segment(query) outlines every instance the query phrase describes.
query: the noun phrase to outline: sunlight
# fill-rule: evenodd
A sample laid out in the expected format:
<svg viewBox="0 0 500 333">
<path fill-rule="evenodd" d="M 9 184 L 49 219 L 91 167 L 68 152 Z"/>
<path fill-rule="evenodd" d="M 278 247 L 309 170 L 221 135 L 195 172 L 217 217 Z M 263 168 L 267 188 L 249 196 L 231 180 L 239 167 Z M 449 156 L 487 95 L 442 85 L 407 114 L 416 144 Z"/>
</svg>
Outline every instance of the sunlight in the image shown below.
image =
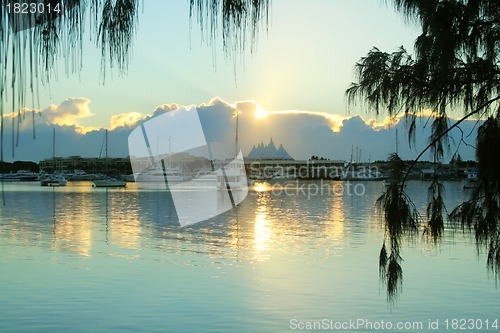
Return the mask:
<svg viewBox="0 0 500 333">
<path fill-rule="evenodd" d="M 257 200 L 258 205 L 255 213 L 254 236 L 254 250 L 255 258 L 259 261 L 263 261 L 269 259 L 269 255 L 265 253 L 268 252 L 271 241 L 271 236 L 272 232 L 271 227 L 270 210 L 271 204 L 269 195 L 266 193 L 259 193 Z"/>
<path fill-rule="evenodd" d="M 254 191 L 257 192 L 266 192 L 271 190 L 272 188 L 272 187 L 269 183 L 265 182 L 255 182 L 253 188 Z"/>
<path fill-rule="evenodd" d="M 259 119 L 265 119 L 269 113 L 262 108 L 263 107 L 258 106 L 254 113 L 254 116 Z"/>
<path fill-rule="evenodd" d="M 254 234 L 255 232 L 254 241 L 254 247 L 257 260 L 261 261 L 270 258 L 264 254 L 268 249 L 270 241 L 270 231 L 271 233 L 269 222 L 269 209 L 266 204 L 262 204 L 264 205 L 259 206 L 256 212 L 255 217 Z"/>
<path fill-rule="evenodd" d="M 302 114 L 313 115 L 325 118 L 330 122 L 330 127 L 334 132 L 338 132 L 342 126 L 342 121 L 348 117 L 336 114 L 332 114 L 324 112 L 320 112 L 301 110 L 292 110 L 270 111 L 265 111 L 262 107 L 258 106 L 254 113 L 254 116 L 259 119 L 264 119 L 271 114 L 276 115 L 298 114 L 298 115 Z"/>
</svg>

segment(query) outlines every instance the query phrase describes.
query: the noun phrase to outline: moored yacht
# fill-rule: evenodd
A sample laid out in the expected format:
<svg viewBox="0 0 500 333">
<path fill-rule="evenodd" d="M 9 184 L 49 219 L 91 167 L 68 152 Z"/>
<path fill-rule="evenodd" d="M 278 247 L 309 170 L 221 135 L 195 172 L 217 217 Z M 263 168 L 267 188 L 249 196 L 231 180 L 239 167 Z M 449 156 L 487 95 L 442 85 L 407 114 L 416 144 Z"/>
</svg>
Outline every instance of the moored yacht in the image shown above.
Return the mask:
<svg viewBox="0 0 500 333">
<path fill-rule="evenodd" d="M 122 180 L 108 176 L 107 176 L 102 179 L 97 179 L 93 181 L 93 187 L 125 187 L 127 183 L 123 180 Z"/>
<path fill-rule="evenodd" d="M 67 181 L 63 174 L 61 173 L 54 173 L 50 174 L 45 174 L 40 177 L 40 185 L 43 186 L 66 186 L 67 182 Z"/>
</svg>

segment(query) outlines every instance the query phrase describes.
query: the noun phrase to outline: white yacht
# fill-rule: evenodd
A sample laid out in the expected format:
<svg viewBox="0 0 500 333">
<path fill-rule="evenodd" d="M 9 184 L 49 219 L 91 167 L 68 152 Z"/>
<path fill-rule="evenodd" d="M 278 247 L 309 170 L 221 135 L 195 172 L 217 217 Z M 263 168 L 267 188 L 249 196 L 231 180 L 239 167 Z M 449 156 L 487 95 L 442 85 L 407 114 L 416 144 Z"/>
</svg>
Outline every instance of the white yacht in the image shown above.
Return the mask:
<svg viewBox="0 0 500 333">
<path fill-rule="evenodd" d="M 286 172 L 282 170 L 281 170 L 277 172 L 272 176 L 272 180 L 294 180 L 298 177 L 295 174 Z"/>
<path fill-rule="evenodd" d="M 40 175 L 37 173 L 25 170 L 19 170 L 15 173 L 12 172 L 4 174 L 0 174 L 0 179 L 3 181 L 9 182 L 28 181 L 36 181 Z"/>
<path fill-rule="evenodd" d="M 215 183 L 217 180 L 217 173 L 208 169 L 202 169 L 200 170 L 199 170 L 192 180 L 195 182 L 206 182 Z"/>
<path fill-rule="evenodd" d="M 157 165 L 154 165 L 144 170 L 140 173 L 134 174 L 135 182 L 145 182 L 164 183 L 166 178 L 169 183 L 183 182 L 191 179 L 191 177 L 185 174 L 181 169 L 172 167 L 168 167 L 164 168 Z"/>
<path fill-rule="evenodd" d="M 220 169 L 216 171 L 217 184 L 217 188 L 220 190 L 227 189 L 227 185 L 229 185 L 230 189 L 244 189 L 247 185 L 247 181 L 246 174 L 239 169 L 225 169 L 224 172 Z"/>
<path fill-rule="evenodd" d="M 40 185 L 43 186 L 66 186 L 67 182 L 67 181 L 63 174 L 61 173 L 53 173 L 51 174 L 46 174 L 41 176 L 40 179 Z"/>
<path fill-rule="evenodd" d="M 93 187 L 125 187 L 127 183 L 123 180 L 117 179 L 112 177 L 106 176 L 105 178 L 96 180 L 93 181 Z"/>
</svg>

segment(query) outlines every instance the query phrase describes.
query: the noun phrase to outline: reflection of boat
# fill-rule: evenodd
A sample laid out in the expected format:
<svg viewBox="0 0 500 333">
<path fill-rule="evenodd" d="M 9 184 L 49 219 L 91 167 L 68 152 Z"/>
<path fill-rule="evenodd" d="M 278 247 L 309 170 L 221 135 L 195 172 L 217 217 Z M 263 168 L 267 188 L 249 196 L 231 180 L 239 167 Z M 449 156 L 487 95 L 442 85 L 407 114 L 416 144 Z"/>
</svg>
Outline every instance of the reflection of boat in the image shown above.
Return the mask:
<svg viewBox="0 0 500 333">
<path fill-rule="evenodd" d="M 467 179 L 466 179 L 462 182 L 464 190 L 465 189 L 467 189 L 476 188 L 479 181 L 478 177 L 478 173 L 476 168 L 472 168 L 468 171 L 467 175 Z"/>
<path fill-rule="evenodd" d="M 93 187 L 126 187 L 126 182 L 123 180 L 117 179 L 108 175 L 107 175 L 102 179 L 98 179 L 93 181 Z M 106 128 L 105 137 L 105 169 L 107 173 L 108 153 L 108 131 Z"/>
<path fill-rule="evenodd" d="M 54 173 L 52 174 L 46 174 L 41 176 L 40 179 L 40 185 L 43 186 L 65 186 L 67 183 L 67 181 L 63 174 L 59 173 Z"/>
</svg>

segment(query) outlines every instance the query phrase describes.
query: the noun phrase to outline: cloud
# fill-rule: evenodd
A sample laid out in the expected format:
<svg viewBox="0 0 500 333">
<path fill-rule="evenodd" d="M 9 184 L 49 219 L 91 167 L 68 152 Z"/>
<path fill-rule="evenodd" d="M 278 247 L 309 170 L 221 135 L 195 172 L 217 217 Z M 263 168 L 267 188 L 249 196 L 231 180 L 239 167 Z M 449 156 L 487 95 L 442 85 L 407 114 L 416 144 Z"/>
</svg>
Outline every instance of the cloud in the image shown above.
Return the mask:
<svg viewBox="0 0 500 333">
<path fill-rule="evenodd" d="M 23 130 L 32 127 L 32 122 L 23 120 L 30 119 L 35 115 L 35 122 L 38 123 L 42 122 L 48 125 L 52 124 L 62 126 L 74 126 L 76 131 L 80 133 L 84 133 L 97 129 L 92 127 L 85 127 L 80 124 L 80 120 L 94 115 L 90 110 L 89 105 L 91 100 L 82 97 L 78 98 L 71 97 L 64 100 L 61 104 L 57 105 L 52 104 L 44 109 L 33 109 L 23 108 L 20 115 L 16 113 L 12 117 L 12 114 L 5 115 L 6 120 L 12 121 L 13 117 L 15 122 L 19 122 L 20 129 Z"/>
<path fill-rule="evenodd" d="M 86 118 L 94 115 L 90 111 L 89 106 L 90 100 L 85 98 L 68 98 L 56 107 L 52 105 L 48 108 L 44 110 L 47 115 L 48 123 L 56 124 L 61 126 L 66 125 L 79 125 L 79 119 Z"/>
<path fill-rule="evenodd" d="M 289 115 L 293 114 L 298 115 L 307 115 L 313 117 L 319 117 L 324 118 L 327 122 L 330 128 L 335 132 L 339 131 L 342 125 L 342 121 L 347 118 L 341 115 L 322 112 L 318 112 L 303 110 L 291 110 L 269 111 L 265 110 L 259 107 L 256 107 L 254 113 L 255 116 L 260 119 L 264 119 L 271 115 Z"/>
<path fill-rule="evenodd" d="M 388 155 L 396 149 L 395 138 L 398 131 L 399 153 L 404 159 L 414 159 L 420 150 L 426 147 L 430 131 L 429 114 L 417 115 L 416 145 L 410 150 L 407 137 L 407 122 L 402 118 L 387 118 L 380 122 L 374 119 L 365 120 L 359 116 L 349 117 L 318 112 L 295 110 L 280 110 L 266 111 L 259 103 L 252 101 L 239 101 L 231 104 L 217 97 L 212 99 L 208 104 L 203 103 L 197 107 L 200 120 L 206 138 L 210 141 L 234 142 L 236 137 L 236 121 L 235 114 L 239 113 L 239 142 L 245 156 L 249 153 L 253 146 L 261 142 L 268 143 L 271 137 L 278 146 L 281 142 L 287 151 L 296 159 L 306 159 L 313 155 L 333 159 L 350 160 L 353 151 L 357 151 L 362 161 L 386 159 Z M 33 141 L 31 121 L 23 121 L 20 127 L 19 145 L 16 149 L 16 157 L 10 159 L 37 160 L 52 157 L 52 128 L 56 128 L 57 137 L 56 148 L 58 156 L 98 156 L 104 137 L 104 129 L 94 129 L 84 128 L 79 124 L 79 120 L 92 115 L 89 108 L 90 100 L 83 98 L 68 98 L 58 106 L 51 105 L 43 110 L 25 110 L 24 116 L 28 117 L 32 111 L 36 117 L 36 131 L 37 139 Z M 150 114 L 135 112 L 122 113 L 111 116 L 109 133 L 110 143 L 110 155 L 115 156 L 128 156 L 128 135 L 137 126 L 151 118 L 181 108 L 177 103 L 158 105 Z M 452 144 L 448 159 L 458 146 L 463 159 L 474 159 L 474 149 L 461 142 L 462 134 L 458 129 L 451 132 Z M 477 129 L 476 121 L 464 121 L 461 125 L 465 141 L 474 146 Z M 5 126 L 4 148 L 10 150 L 10 126 Z M 456 121 L 450 118 L 450 125 Z M 430 155 L 423 158 L 430 159 Z"/>
<path fill-rule="evenodd" d="M 388 129 L 395 126 L 400 122 L 401 118 L 402 117 L 386 117 L 382 122 L 378 122 L 377 119 L 373 118 L 366 121 L 365 122 L 366 124 L 372 128 L 377 131 L 384 129 Z"/>
<path fill-rule="evenodd" d="M 164 104 L 156 107 L 153 113 L 153 116 L 157 116 L 161 114 L 179 109 L 180 107 L 178 104 L 174 103 L 170 104 Z"/>
<path fill-rule="evenodd" d="M 111 125 L 110 130 L 114 130 L 118 127 L 131 127 L 136 125 L 139 121 L 144 119 L 147 117 L 142 114 L 138 112 L 128 112 L 130 113 L 126 113 L 115 115 L 114 114 L 111 118 Z"/>
</svg>

